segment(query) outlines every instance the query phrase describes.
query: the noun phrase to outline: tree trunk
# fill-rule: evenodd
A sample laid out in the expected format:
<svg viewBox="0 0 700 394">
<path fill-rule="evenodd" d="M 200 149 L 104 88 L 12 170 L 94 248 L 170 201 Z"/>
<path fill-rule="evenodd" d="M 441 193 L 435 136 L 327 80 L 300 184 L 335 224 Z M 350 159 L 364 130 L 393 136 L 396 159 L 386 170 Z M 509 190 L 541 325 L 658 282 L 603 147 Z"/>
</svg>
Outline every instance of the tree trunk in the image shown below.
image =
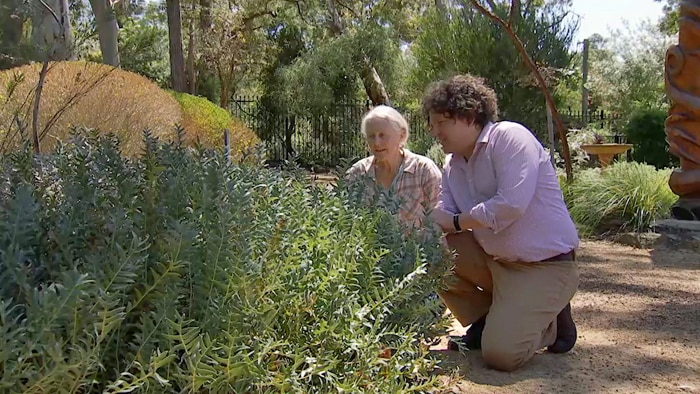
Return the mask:
<svg viewBox="0 0 700 394">
<path fill-rule="evenodd" d="M 38 57 L 41 61 L 50 60 L 58 61 L 63 60 L 70 60 L 74 59 L 74 38 L 72 32 L 69 9 L 67 0 L 46 0 L 38 3 L 33 9 L 32 22 L 32 38 L 33 44 L 38 51 Z"/>
<path fill-rule="evenodd" d="M 117 67 L 121 66 L 118 48 L 118 33 L 119 29 L 110 0 L 89 0 L 95 17 L 99 41 L 102 57 L 102 63 Z"/>
<path fill-rule="evenodd" d="M 229 101 L 229 92 L 228 81 L 224 79 L 225 80 L 221 80 L 220 95 L 220 107 L 224 109 L 228 109 Z"/>
<path fill-rule="evenodd" d="M 389 103 L 389 98 L 384 85 L 370 58 L 365 53 L 361 53 L 361 64 L 359 74 L 362 80 L 366 92 L 369 98 L 375 106 Z M 340 37 L 344 32 L 344 27 L 336 5 L 335 0 L 327 0 L 327 9 L 330 16 L 330 22 L 329 27 L 334 37 Z"/>
<path fill-rule="evenodd" d="M 188 43 L 188 48 L 187 65 L 186 72 L 188 92 L 194 95 L 196 92 L 196 83 L 195 60 L 195 27 L 194 20 L 192 17 L 189 22 Z M 194 4 L 192 6 L 194 9 Z"/>
<path fill-rule="evenodd" d="M 200 0 L 200 30 L 204 33 L 208 32 L 212 28 L 211 7 L 211 0 Z"/>
<path fill-rule="evenodd" d="M 166 10 L 168 23 L 169 39 L 169 48 L 172 88 L 177 92 L 187 92 L 186 86 L 185 65 L 182 41 L 182 29 L 180 5 L 180 0 L 166 0 Z"/>
<path fill-rule="evenodd" d="M 221 66 L 217 66 L 217 75 L 220 81 L 220 107 L 224 109 L 228 110 L 230 93 L 230 81 L 228 77 L 232 75 L 232 71 L 225 74 Z"/>
<path fill-rule="evenodd" d="M 362 65 L 360 73 L 367 95 L 374 105 L 389 105 L 389 98 L 382 81 L 374 66 L 372 65 L 371 61 L 367 56 L 363 55 Z"/>
</svg>

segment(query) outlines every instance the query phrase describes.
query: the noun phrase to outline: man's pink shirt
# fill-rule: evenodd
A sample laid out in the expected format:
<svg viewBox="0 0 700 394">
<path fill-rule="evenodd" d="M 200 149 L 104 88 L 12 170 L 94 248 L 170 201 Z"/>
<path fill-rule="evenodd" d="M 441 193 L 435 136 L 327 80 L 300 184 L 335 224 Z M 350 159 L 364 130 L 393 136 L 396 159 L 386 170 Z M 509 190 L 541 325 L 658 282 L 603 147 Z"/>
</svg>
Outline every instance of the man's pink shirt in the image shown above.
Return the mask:
<svg viewBox="0 0 700 394">
<path fill-rule="evenodd" d="M 473 153 L 468 161 L 462 156 L 448 155 L 442 177 L 442 185 L 437 208 L 454 214 L 466 212 L 485 227 L 473 229 L 476 239 L 487 253 L 498 259 L 513 261 L 535 262 L 569 252 L 579 246 L 579 236 L 564 201 L 555 169 L 542 145 L 528 129 L 514 122 L 487 123 L 479 136 Z"/>
</svg>

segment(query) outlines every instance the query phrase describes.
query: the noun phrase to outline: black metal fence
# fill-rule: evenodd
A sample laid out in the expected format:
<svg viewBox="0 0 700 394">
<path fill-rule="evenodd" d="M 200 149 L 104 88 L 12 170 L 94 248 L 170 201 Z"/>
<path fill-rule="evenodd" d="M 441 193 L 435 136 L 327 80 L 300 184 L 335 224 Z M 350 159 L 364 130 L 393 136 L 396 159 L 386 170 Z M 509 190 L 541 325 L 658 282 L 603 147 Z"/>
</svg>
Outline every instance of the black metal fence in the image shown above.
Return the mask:
<svg viewBox="0 0 700 394">
<path fill-rule="evenodd" d="M 317 115 L 303 114 L 277 113 L 266 109 L 256 97 L 239 97 L 231 101 L 231 113 L 255 132 L 264 143 L 268 156 L 268 161 L 273 164 L 288 160 L 292 160 L 305 167 L 332 167 L 337 165 L 343 160 L 354 160 L 368 155 L 366 144 L 359 132 L 362 118 L 370 108 L 371 102 L 337 103 L 322 114 Z M 432 144 L 432 140 L 428 134 L 426 119 L 417 112 L 396 106 L 408 121 L 410 130 L 409 148 L 416 153 L 425 154 Z M 600 111 L 589 113 L 589 126 L 614 129 L 618 118 Z M 583 117 L 581 112 L 564 109 L 560 113 L 568 129 L 583 127 Z M 541 134 L 546 135 L 546 125 L 537 128 Z M 620 136 L 609 142 L 621 142 Z"/>
<path fill-rule="evenodd" d="M 581 129 L 587 123 L 588 127 L 598 128 L 611 130 L 614 134 L 618 134 L 615 138 L 623 138 L 619 129 L 622 125 L 620 123 L 621 118 L 619 114 L 609 113 L 602 110 L 589 111 L 587 122 L 584 121 L 583 111 L 575 111 L 570 108 L 564 109 L 560 109 L 559 111 L 566 124 L 569 129 Z"/>
</svg>

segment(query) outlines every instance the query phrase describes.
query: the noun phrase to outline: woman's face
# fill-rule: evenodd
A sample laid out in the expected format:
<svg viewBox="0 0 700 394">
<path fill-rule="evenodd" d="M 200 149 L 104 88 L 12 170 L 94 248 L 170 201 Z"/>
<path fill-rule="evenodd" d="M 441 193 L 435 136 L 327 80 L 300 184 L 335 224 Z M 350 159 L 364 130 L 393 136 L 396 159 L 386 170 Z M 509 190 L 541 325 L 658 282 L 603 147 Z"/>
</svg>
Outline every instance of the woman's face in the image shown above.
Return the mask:
<svg viewBox="0 0 700 394">
<path fill-rule="evenodd" d="M 400 154 L 401 143 L 405 135 L 405 130 L 401 130 L 392 122 L 388 120 L 379 118 L 374 118 L 367 121 L 365 127 L 366 137 L 370 152 L 379 160 L 386 160 Z"/>
</svg>

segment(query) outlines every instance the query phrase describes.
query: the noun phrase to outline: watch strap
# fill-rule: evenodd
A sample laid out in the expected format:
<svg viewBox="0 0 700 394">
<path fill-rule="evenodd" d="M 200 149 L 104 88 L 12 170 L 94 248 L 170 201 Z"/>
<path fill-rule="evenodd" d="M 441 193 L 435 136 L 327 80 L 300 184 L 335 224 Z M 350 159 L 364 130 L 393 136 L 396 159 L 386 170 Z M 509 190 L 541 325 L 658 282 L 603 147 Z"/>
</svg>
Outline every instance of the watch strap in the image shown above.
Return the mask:
<svg viewBox="0 0 700 394">
<path fill-rule="evenodd" d="M 455 214 L 454 216 L 453 214 L 453 221 L 454 227 L 457 232 L 461 232 L 462 230 L 459 224 L 459 214 Z"/>
</svg>

